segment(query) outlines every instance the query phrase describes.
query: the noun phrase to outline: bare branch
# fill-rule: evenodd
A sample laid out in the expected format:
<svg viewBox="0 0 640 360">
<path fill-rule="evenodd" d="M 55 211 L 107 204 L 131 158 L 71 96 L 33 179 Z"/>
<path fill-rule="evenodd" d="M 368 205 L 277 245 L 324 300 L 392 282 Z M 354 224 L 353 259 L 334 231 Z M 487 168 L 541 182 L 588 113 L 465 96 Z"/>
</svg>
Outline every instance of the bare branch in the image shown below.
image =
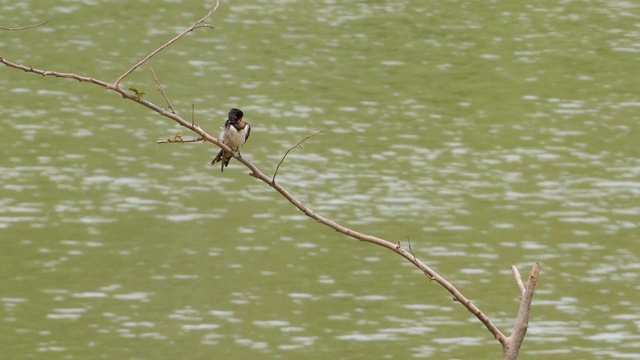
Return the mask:
<svg viewBox="0 0 640 360">
<path fill-rule="evenodd" d="M 503 360 L 516 360 L 521 346 L 528 329 L 528 324 L 530 316 L 530 310 L 533 296 L 539 275 L 540 271 L 540 265 L 537 261 L 533 266 L 529 277 L 526 289 L 522 298 L 512 333 L 507 340 L 507 344 L 503 344 Z"/>
<path fill-rule="evenodd" d="M 380 238 L 353 230 L 317 213 L 302 203 L 287 190 L 275 181 L 280 167 L 290 152 L 308 139 L 323 132 L 321 131 L 309 135 L 287 150 L 278 164 L 271 179 L 250 162 L 195 124 L 194 119 L 194 108 L 192 104 L 192 122 L 187 121 L 175 113 L 156 75 L 152 70 L 160 91 L 169 105 L 170 112 L 142 98 L 143 93 L 134 89 L 130 92 L 120 87 L 121 81 L 156 54 L 176 41 L 192 30 L 201 27 L 214 27 L 203 22 L 218 8 L 219 1 L 217 0 L 214 8 L 207 14 L 186 30 L 148 55 L 142 60 L 124 73 L 112 84 L 102 80 L 76 74 L 36 69 L 29 66 L 13 63 L 0 56 L 0 62 L 9 67 L 43 76 L 51 76 L 72 79 L 93 84 L 114 92 L 126 99 L 138 103 L 192 131 L 200 137 L 186 140 L 178 133 L 173 138 L 158 141 L 157 144 L 170 143 L 181 143 L 207 141 L 214 144 L 231 155 L 251 171 L 250 175 L 267 184 L 307 216 L 334 230 L 352 238 L 380 246 L 395 252 L 421 270 L 430 279 L 436 282 L 445 289 L 470 312 L 476 316 L 503 346 L 504 359 L 514 360 L 517 354 L 524 338 L 527 328 L 532 298 L 539 274 L 540 268 L 538 262 L 534 265 L 525 291 L 517 269 L 511 267 L 522 295 L 521 304 L 512 334 L 508 339 L 477 306 L 476 306 L 449 282 L 415 256 L 410 241 L 408 251 L 403 248 L 399 242 L 394 243 Z"/>
<path fill-rule="evenodd" d="M 54 17 L 50 19 L 43 22 L 31 25 L 24 26 L 20 27 L 6 27 L 0 26 L 0 30 L 15 31 L 17 31 L 32 28 L 41 26 L 46 24 L 54 20 L 56 18 Z"/>
<path fill-rule="evenodd" d="M 168 106 L 172 113 L 176 113 L 172 105 L 165 92 L 164 91 L 163 87 L 158 78 L 158 77 L 152 67 L 150 67 L 150 69 L 158 86 L 157 88 L 167 103 Z"/>
<path fill-rule="evenodd" d="M 301 147 L 302 149 L 301 144 L 308 139 L 321 133 L 323 132 L 319 131 L 315 133 L 307 136 L 296 144 L 287 150 L 277 166 L 273 176 L 271 182 L 274 183 L 279 169 L 281 165 L 284 161 L 287 156 L 291 151 L 297 147 Z"/>
<path fill-rule="evenodd" d="M 61 78 L 73 79 L 82 82 L 92 83 L 108 90 L 118 93 L 124 98 L 138 103 L 154 111 L 162 116 L 166 117 L 176 122 L 180 125 L 200 135 L 201 141 L 207 141 L 212 143 L 224 150 L 233 154 L 233 156 L 247 166 L 249 162 L 237 156 L 227 145 L 222 143 L 216 138 L 210 135 L 198 126 L 183 119 L 175 113 L 169 112 L 153 103 L 143 99 L 137 92 L 128 92 L 124 89 L 118 86 L 99 79 L 93 78 L 72 73 L 64 73 L 55 71 L 43 70 L 11 62 L 0 56 L 0 62 L 10 67 L 30 73 L 37 74 L 43 76 L 51 76 Z M 195 142 L 196 140 L 188 142 Z"/>
<path fill-rule="evenodd" d="M 202 142 L 205 140 L 204 139 L 200 137 L 193 139 L 185 139 L 179 134 L 181 133 L 176 133 L 173 138 L 171 138 L 164 140 L 157 140 L 156 144 L 177 143 L 185 143 Z"/>
<path fill-rule="evenodd" d="M 524 296 L 525 292 L 525 288 L 521 278 L 521 276 L 516 266 L 512 265 L 511 268 L 516 284 L 520 292 L 520 296 L 521 298 Z"/>
<path fill-rule="evenodd" d="M 32 67 L 10 62 L 3 57 L 0 56 L 0 62 L 10 67 L 27 72 L 34 73 L 43 76 L 52 76 L 62 78 L 74 79 L 83 82 L 87 82 L 95 84 L 109 90 L 115 91 L 121 94 L 123 97 L 133 99 L 140 99 L 136 94 L 131 94 L 120 88 L 112 85 L 104 81 L 72 73 L 65 73 L 53 71 L 37 69 Z"/>
<path fill-rule="evenodd" d="M 358 240 L 374 244 L 388 249 L 397 253 L 425 273 L 431 280 L 435 281 L 453 295 L 455 299 L 463 305 L 466 309 L 477 317 L 502 345 L 503 349 L 507 344 L 507 339 L 485 314 L 449 282 L 420 260 L 411 252 L 405 250 L 397 244 L 380 238 L 353 230 L 319 214 L 306 206 L 275 180 L 279 168 L 290 151 L 297 147 L 305 140 L 322 132 L 321 131 L 306 137 L 287 151 L 276 168 L 273 178 L 268 177 L 253 164 L 233 151 L 228 146 L 209 134 L 199 127 L 164 109 L 142 98 L 134 93 L 130 93 L 115 84 L 110 84 L 104 81 L 71 73 L 65 73 L 41 70 L 10 62 L 0 56 L 0 62 L 10 67 L 44 76 L 52 76 L 73 79 L 83 82 L 88 82 L 118 93 L 124 98 L 138 103 L 172 120 L 199 135 L 202 140 L 210 142 L 227 152 L 231 153 L 234 158 L 251 170 L 250 175 L 269 185 L 307 216 L 341 233 Z M 167 142 L 178 143 L 182 141 L 162 141 Z"/>
<path fill-rule="evenodd" d="M 219 5 L 219 0 L 216 0 L 216 3 L 212 10 L 203 17 L 188 28 L 149 54 L 141 60 L 128 70 L 118 77 L 114 83 L 115 87 L 120 85 L 121 81 L 146 62 L 151 58 L 161 51 L 175 42 L 188 33 L 199 27 L 208 27 L 214 29 L 213 25 L 205 24 L 204 23 L 217 9 Z"/>
</svg>

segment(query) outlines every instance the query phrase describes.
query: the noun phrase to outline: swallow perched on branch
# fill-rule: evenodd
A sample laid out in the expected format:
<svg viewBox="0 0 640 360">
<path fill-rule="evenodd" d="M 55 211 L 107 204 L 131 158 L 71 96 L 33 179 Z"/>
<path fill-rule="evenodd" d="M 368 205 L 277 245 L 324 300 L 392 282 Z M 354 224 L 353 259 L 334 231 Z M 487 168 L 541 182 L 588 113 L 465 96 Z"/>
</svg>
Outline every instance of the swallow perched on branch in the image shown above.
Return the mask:
<svg viewBox="0 0 640 360">
<path fill-rule="evenodd" d="M 229 111 L 228 118 L 224 125 L 224 127 L 219 137 L 220 141 L 231 148 L 240 158 L 241 156 L 239 150 L 249 137 L 251 128 L 250 130 L 250 124 L 243 120 L 243 111 L 233 108 Z M 231 153 L 221 150 L 213 160 L 212 159 L 211 166 L 221 161 L 221 171 L 223 172 L 233 155 Z"/>
</svg>

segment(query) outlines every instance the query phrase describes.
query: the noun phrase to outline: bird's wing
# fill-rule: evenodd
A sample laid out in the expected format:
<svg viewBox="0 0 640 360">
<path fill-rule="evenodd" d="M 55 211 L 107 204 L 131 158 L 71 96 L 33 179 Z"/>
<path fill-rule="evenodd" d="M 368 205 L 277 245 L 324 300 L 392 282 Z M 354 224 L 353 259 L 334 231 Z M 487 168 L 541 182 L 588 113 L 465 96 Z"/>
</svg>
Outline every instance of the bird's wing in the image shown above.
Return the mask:
<svg viewBox="0 0 640 360">
<path fill-rule="evenodd" d="M 249 124 L 250 123 L 246 123 L 247 128 L 247 132 L 245 137 L 245 141 L 246 143 L 246 139 L 247 141 L 250 135 L 251 129 L 251 128 Z"/>
</svg>

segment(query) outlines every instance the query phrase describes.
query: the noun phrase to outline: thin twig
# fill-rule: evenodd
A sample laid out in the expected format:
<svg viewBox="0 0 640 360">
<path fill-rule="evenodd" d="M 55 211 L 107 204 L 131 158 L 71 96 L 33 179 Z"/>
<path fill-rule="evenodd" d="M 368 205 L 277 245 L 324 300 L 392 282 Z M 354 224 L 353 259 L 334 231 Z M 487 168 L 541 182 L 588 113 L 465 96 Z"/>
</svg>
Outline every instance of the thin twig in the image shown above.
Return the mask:
<svg viewBox="0 0 640 360">
<path fill-rule="evenodd" d="M 173 138 L 168 139 L 164 140 L 157 140 L 156 142 L 157 144 L 178 143 L 187 143 L 202 142 L 205 140 L 204 139 L 200 137 L 193 139 L 183 139 L 179 134 L 175 134 L 177 135 Z"/>
<path fill-rule="evenodd" d="M 43 22 L 31 25 L 24 26 L 20 27 L 6 27 L 0 26 L 0 30 L 15 31 L 17 31 L 32 28 L 41 26 L 46 24 L 54 20 L 56 18 L 54 17 L 44 22 Z"/>
<path fill-rule="evenodd" d="M 150 69 L 158 86 L 157 88 L 167 103 L 168 106 L 172 113 L 176 113 L 172 105 L 165 92 L 161 83 L 158 78 L 158 77 L 153 68 L 154 67 L 150 67 Z"/>
<path fill-rule="evenodd" d="M 412 245 L 411 244 L 409 235 L 406 235 L 406 238 L 408 242 L 409 251 L 413 257 L 415 261 L 416 258 L 412 248 Z"/>
<path fill-rule="evenodd" d="M 520 292 L 520 297 L 522 298 L 525 294 L 525 288 L 519 272 L 516 266 L 512 265 L 511 268 L 516 284 Z"/>
<path fill-rule="evenodd" d="M 205 20 L 209 18 L 217 9 L 219 5 L 219 0 L 216 0 L 216 3 L 213 9 L 203 17 L 188 28 L 158 48 L 153 51 L 141 60 L 128 70 L 118 77 L 114 83 L 114 86 L 119 86 L 122 80 L 158 53 L 175 42 L 188 33 L 197 28 L 201 27 L 205 27 L 214 28 L 211 24 L 203 24 Z"/>
<path fill-rule="evenodd" d="M 273 183 L 275 183 L 276 177 L 278 172 L 281 165 L 284 161 L 287 156 L 291 151 L 297 147 L 301 147 L 301 144 L 308 139 L 323 132 L 324 131 L 319 131 L 315 133 L 307 136 L 295 145 L 288 149 L 278 164 L 275 171 L 271 181 Z"/>
<path fill-rule="evenodd" d="M 406 235 L 406 238 L 408 242 L 409 253 L 413 256 L 414 263 L 417 263 L 418 261 L 413 251 L 410 239 L 408 235 Z M 434 279 L 429 275 L 429 273 L 422 269 L 421 269 L 425 275 L 426 276 L 428 277 L 430 281 Z M 397 253 L 397 250 L 396 251 Z"/>
<path fill-rule="evenodd" d="M 191 125 L 193 126 L 195 122 L 195 104 L 192 103 L 191 105 L 192 109 L 191 116 Z"/>
<path fill-rule="evenodd" d="M 211 24 L 202 23 L 195 26 L 194 25 L 194 29 L 198 28 L 205 27 L 212 29 L 212 30 L 216 28 Z"/>
</svg>

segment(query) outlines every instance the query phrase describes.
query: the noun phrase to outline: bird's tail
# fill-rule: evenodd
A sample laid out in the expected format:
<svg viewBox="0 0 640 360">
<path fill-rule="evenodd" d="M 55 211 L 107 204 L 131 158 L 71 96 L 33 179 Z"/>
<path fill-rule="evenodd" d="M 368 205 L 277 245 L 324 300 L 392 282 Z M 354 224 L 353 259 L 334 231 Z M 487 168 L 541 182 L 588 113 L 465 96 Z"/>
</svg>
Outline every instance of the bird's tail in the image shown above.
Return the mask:
<svg viewBox="0 0 640 360">
<path fill-rule="evenodd" d="M 220 150 L 220 151 L 212 161 L 211 164 L 212 166 L 218 162 L 221 162 L 221 172 L 225 171 L 224 170 L 224 167 L 228 166 L 230 160 L 232 156 L 222 150 Z"/>
</svg>

